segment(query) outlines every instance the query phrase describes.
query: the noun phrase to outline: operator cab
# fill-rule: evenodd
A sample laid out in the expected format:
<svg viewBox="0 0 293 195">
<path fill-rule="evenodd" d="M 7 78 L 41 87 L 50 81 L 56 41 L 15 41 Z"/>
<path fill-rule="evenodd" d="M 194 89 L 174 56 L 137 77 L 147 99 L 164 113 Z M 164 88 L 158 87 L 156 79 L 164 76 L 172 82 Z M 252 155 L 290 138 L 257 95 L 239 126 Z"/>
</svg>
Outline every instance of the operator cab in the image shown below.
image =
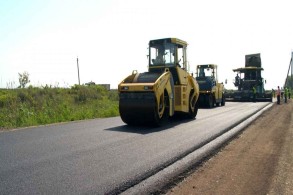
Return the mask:
<svg viewBox="0 0 293 195">
<path fill-rule="evenodd" d="M 171 73 L 175 84 L 186 84 L 187 82 L 186 76 L 179 77 L 183 74 L 183 73 L 178 73 L 180 72 L 187 69 L 187 62 L 186 53 L 187 43 L 186 42 L 176 38 L 168 38 L 164 39 L 152 40 L 149 43 L 149 72 L 153 72 L 161 73 L 165 71 L 166 71 L 166 67 Z M 184 72 L 186 75 L 185 70 Z"/>
<path fill-rule="evenodd" d="M 169 39 L 164 39 L 154 40 L 150 41 L 149 46 L 149 68 L 162 67 L 174 67 L 179 66 L 182 68 L 186 68 L 186 45 L 188 44 L 184 44 L 178 43 L 178 39 L 173 40 L 173 38 L 167 38 Z"/>
<path fill-rule="evenodd" d="M 196 75 L 196 79 L 201 89 L 207 90 L 216 85 L 217 79 L 217 65 L 213 64 L 205 64 L 203 65 L 199 65 L 197 66 Z"/>
<path fill-rule="evenodd" d="M 255 86 L 258 93 L 264 93 L 264 88 L 263 83 L 265 82 L 263 78 L 261 76 L 261 71 L 265 70 L 261 67 L 243 67 L 245 68 L 241 68 L 233 69 L 233 71 L 237 73 L 234 84 L 235 87 L 238 87 L 238 91 L 245 90 L 251 90 L 253 86 Z"/>
<path fill-rule="evenodd" d="M 212 80 L 216 82 L 217 82 L 217 65 L 213 64 L 207 64 L 205 65 L 199 65 L 197 66 L 196 75 L 196 79 L 199 80 Z"/>
</svg>

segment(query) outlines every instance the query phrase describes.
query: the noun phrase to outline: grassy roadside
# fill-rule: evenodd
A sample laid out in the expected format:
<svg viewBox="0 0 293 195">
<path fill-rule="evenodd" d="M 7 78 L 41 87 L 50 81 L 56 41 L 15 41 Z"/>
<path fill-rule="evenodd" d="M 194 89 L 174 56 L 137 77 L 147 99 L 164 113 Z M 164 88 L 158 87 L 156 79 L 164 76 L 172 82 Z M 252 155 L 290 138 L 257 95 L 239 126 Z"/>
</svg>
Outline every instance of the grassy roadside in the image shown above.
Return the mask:
<svg viewBox="0 0 293 195">
<path fill-rule="evenodd" d="M 23 89 L 0 89 L 0 129 L 8 129 L 27 126 L 48 124 L 52 123 L 87 119 L 108 117 L 117 116 L 119 115 L 118 106 L 118 95 L 117 91 L 109 91 L 101 86 L 81 86 L 77 85 L 70 88 L 53 88 L 49 86 L 41 87 L 43 88 L 30 87 Z"/>
</svg>

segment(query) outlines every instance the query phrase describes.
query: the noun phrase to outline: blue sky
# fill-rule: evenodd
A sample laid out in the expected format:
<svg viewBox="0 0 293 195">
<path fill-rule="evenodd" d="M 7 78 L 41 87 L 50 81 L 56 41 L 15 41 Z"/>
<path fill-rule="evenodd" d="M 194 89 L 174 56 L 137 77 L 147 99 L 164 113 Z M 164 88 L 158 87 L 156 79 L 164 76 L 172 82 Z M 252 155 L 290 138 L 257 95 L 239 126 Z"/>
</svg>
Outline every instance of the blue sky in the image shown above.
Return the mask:
<svg viewBox="0 0 293 195">
<path fill-rule="evenodd" d="M 139 1 L 135 0 L 42 0 L 12 0 L 6 1 L 0 0 L 0 89 L 9 86 L 18 87 L 18 74 L 27 71 L 30 75 L 31 84 L 35 86 L 43 86 L 47 84 L 54 86 L 71 86 L 78 83 L 76 63 L 77 55 L 79 59 L 81 83 L 92 81 L 99 83 L 110 83 L 112 88 L 117 88 L 118 83 L 134 70 L 141 72 L 147 71 L 147 44 L 150 39 L 175 37 L 188 41 L 188 58 L 191 70 L 193 73 L 197 64 L 215 63 L 219 66 L 219 77 L 220 81 L 228 80 L 227 88 L 233 88 L 232 82 L 235 75 L 232 69 L 243 67 L 246 54 L 261 53 L 263 67 L 264 69 L 263 76 L 267 81 L 265 88 L 270 89 L 283 84 L 287 73 L 293 47 L 293 38 L 292 13 L 293 1 L 289 0 L 274 1 L 270 0 L 207 0 L 203 1 L 195 0 L 143 0 Z"/>
</svg>

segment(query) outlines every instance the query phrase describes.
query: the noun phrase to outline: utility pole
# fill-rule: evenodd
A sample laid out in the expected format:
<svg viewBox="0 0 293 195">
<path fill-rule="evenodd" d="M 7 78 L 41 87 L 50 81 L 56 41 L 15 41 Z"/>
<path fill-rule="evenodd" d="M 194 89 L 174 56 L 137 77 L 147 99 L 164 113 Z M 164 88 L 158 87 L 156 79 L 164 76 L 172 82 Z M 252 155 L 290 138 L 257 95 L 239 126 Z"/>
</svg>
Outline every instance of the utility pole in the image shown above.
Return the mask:
<svg viewBox="0 0 293 195">
<path fill-rule="evenodd" d="M 292 89 L 293 87 L 293 80 L 292 78 L 293 72 L 292 68 L 293 64 L 293 52 L 291 52 L 291 59 L 289 65 L 288 71 L 286 77 L 286 78 L 284 85 L 284 89 L 286 86 Z M 290 76 L 291 80 L 291 84 L 289 78 L 290 72 L 290 68 L 291 70 L 291 78 Z"/>
<path fill-rule="evenodd" d="M 293 60 L 292 62 L 293 58 L 293 52 L 291 52 L 291 64 L 290 62 L 291 66 L 291 91 L 293 88 L 293 76 L 292 78 L 293 72 Z"/>
<path fill-rule="evenodd" d="M 79 67 L 78 56 L 77 59 L 77 63 L 78 77 L 78 82 L 80 86 L 80 80 Z"/>
</svg>

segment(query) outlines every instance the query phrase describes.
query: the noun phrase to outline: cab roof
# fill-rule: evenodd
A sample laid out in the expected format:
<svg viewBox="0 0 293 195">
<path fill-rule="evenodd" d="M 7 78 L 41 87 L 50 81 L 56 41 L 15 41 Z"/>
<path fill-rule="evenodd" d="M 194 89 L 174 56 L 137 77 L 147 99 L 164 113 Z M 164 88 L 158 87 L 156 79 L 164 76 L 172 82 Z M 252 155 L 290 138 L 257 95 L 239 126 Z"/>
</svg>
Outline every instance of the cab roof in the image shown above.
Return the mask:
<svg viewBox="0 0 293 195">
<path fill-rule="evenodd" d="M 213 69 L 217 68 L 217 65 L 215 64 L 204 64 L 200 65 L 197 65 L 198 68 L 202 67 L 205 68 L 215 68 Z"/>
<path fill-rule="evenodd" d="M 250 66 L 250 67 L 241 68 L 233 69 L 234 72 L 238 72 L 243 73 L 245 72 L 255 70 L 253 71 L 260 70 L 260 71 L 265 70 L 263 68 L 259 67 Z"/>
<path fill-rule="evenodd" d="M 168 43 L 172 43 L 177 44 L 182 46 L 186 46 L 188 45 L 187 42 L 177 38 L 164 38 L 162 39 L 150 40 L 149 43 L 150 46 L 159 44 Z"/>
</svg>

